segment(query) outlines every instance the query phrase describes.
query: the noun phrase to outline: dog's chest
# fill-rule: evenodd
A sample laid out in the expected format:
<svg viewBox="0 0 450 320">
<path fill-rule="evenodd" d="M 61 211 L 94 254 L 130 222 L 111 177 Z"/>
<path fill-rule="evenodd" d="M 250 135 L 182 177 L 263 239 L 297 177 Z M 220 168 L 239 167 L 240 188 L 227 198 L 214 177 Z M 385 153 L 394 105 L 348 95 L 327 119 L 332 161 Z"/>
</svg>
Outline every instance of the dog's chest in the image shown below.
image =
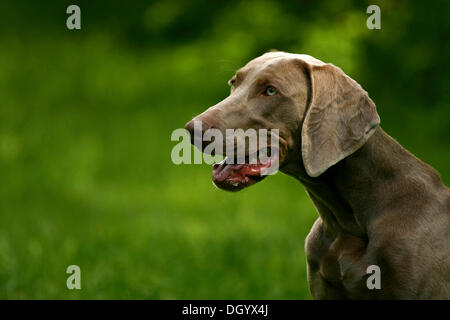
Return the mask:
<svg viewBox="0 0 450 320">
<path fill-rule="evenodd" d="M 322 222 L 319 218 L 314 225 L 306 241 L 306 252 L 311 291 L 329 292 L 335 289 L 341 293 L 353 291 L 357 288 L 364 286 L 366 272 L 365 252 L 366 244 L 362 239 L 346 234 L 340 235 L 335 237 L 325 231 Z"/>
</svg>

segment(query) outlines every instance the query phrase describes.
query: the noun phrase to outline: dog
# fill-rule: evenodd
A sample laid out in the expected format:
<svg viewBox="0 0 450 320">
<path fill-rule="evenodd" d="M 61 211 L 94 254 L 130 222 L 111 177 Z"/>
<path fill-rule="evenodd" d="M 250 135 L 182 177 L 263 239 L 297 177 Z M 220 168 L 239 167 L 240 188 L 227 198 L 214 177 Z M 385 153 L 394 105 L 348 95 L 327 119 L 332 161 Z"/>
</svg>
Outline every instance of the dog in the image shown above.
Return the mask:
<svg viewBox="0 0 450 320">
<path fill-rule="evenodd" d="M 314 299 L 450 299 L 450 189 L 444 185 L 437 171 L 414 156 L 381 129 L 376 107 L 365 90 L 339 68 L 307 55 L 281 52 L 268 52 L 253 60 L 236 72 L 230 81 L 231 92 L 228 97 L 188 122 L 185 127 L 193 138 L 195 121 L 202 121 L 202 132 L 212 128 L 223 132 L 227 129 L 278 129 L 279 146 L 277 151 L 280 171 L 297 179 L 303 184 L 319 215 L 306 239 L 305 246 L 308 284 Z M 216 185 L 224 190 L 238 191 L 264 179 L 259 170 L 264 164 L 234 164 L 225 162 L 214 166 L 212 176 Z M 380 283 L 377 289 L 368 285 L 371 265 L 379 270 Z"/>
</svg>

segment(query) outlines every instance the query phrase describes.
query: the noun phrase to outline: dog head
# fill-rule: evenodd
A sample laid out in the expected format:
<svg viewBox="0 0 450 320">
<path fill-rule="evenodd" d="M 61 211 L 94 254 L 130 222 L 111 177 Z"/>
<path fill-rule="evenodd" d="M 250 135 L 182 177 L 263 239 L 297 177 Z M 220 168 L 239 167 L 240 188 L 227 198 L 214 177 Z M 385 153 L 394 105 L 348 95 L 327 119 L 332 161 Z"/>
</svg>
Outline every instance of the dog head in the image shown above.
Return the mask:
<svg viewBox="0 0 450 320">
<path fill-rule="evenodd" d="M 214 152 L 228 156 L 227 160 L 213 167 L 213 180 L 218 187 L 233 191 L 240 190 L 265 178 L 263 172 L 277 162 L 282 168 L 289 161 L 299 158 L 291 155 L 301 154 L 302 164 L 309 177 L 318 177 L 330 167 L 359 149 L 373 134 L 380 121 L 375 105 L 366 92 L 340 69 L 332 64 L 327 64 L 308 55 L 293 54 L 282 52 L 269 52 L 251 61 L 236 72 L 229 82 L 231 88 L 230 95 L 225 99 L 196 117 L 186 124 L 186 128 L 191 134 L 193 143 L 200 136 L 202 151 L 207 152 L 207 146 L 212 137 L 205 139 L 205 133 L 209 130 L 217 130 L 225 138 L 221 147 L 215 148 Z M 268 134 L 264 136 L 257 135 L 256 141 L 257 147 L 252 146 L 246 134 L 249 130 L 261 131 L 266 130 Z M 260 145 L 264 145 L 264 149 L 269 151 L 268 161 L 251 160 L 261 153 Z M 236 155 L 236 150 L 241 146 L 244 151 L 240 160 Z M 230 138 L 226 133 L 233 129 L 241 129 Z M 196 122 L 200 133 L 195 135 Z M 231 150 L 234 157 L 229 156 Z M 275 146 L 273 137 L 277 142 Z"/>
</svg>

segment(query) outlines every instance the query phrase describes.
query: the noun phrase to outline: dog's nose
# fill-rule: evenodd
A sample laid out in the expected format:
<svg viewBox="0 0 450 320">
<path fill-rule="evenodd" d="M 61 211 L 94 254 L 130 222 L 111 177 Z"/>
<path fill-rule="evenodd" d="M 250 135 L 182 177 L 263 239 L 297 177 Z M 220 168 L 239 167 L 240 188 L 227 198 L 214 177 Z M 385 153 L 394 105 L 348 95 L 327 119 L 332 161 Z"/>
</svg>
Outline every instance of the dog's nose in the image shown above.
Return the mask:
<svg viewBox="0 0 450 320">
<path fill-rule="evenodd" d="M 191 141 L 192 144 L 194 144 L 195 138 L 196 138 L 202 141 L 203 139 L 202 140 L 203 135 L 207 130 L 212 128 L 212 126 L 208 123 L 206 121 L 195 118 L 194 118 L 185 125 L 185 129 L 190 133 Z"/>
</svg>

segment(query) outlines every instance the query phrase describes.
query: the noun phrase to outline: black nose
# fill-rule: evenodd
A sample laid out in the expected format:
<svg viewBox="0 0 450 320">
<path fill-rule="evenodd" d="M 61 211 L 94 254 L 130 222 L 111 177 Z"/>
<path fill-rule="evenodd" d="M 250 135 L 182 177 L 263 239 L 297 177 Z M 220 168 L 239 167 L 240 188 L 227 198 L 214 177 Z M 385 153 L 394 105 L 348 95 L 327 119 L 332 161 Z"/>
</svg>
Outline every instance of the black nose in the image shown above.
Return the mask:
<svg viewBox="0 0 450 320">
<path fill-rule="evenodd" d="M 200 119 L 194 118 L 185 125 L 185 129 L 190 133 L 191 143 L 194 144 L 195 139 L 199 139 L 202 143 L 203 145 L 203 138 L 202 140 L 203 135 L 207 130 L 212 128 L 212 126 L 205 121 Z"/>
</svg>

